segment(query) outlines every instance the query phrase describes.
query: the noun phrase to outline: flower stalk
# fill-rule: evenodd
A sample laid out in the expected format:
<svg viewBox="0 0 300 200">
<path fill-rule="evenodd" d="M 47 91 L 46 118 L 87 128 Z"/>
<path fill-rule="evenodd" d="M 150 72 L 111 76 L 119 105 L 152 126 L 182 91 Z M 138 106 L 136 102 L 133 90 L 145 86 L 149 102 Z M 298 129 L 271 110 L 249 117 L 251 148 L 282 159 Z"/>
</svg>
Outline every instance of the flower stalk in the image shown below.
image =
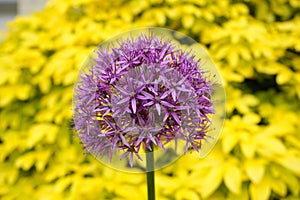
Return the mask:
<svg viewBox="0 0 300 200">
<path fill-rule="evenodd" d="M 155 200 L 155 183 L 154 162 L 154 156 L 153 149 L 153 145 L 151 142 L 151 150 L 147 149 L 146 152 L 146 165 L 147 173 L 146 171 L 147 180 L 147 184 L 148 200 Z"/>
</svg>

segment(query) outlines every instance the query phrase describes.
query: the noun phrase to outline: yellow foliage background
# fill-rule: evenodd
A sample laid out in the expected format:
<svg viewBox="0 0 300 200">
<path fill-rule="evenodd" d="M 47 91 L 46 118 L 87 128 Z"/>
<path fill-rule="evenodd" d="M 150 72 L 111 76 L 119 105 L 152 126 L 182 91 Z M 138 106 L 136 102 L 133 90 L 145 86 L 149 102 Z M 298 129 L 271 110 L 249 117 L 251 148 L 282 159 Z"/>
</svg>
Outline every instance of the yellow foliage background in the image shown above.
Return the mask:
<svg viewBox="0 0 300 200">
<path fill-rule="evenodd" d="M 18 17 L 9 24 L 9 31 L 3 35 L 0 44 L 0 199 L 99 199 L 103 200 L 146 199 L 146 187 L 144 174 L 129 174 L 113 170 L 102 165 L 90 156 L 84 157 L 80 142 L 74 135 L 71 128 L 72 108 L 72 88 L 80 66 L 92 49 L 98 44 L 114 35 L 133 28 L 152 26 L 165 27 L 183 32 L 205 46 L 221 71 L 226 87 L 227 98 L 226 106 L 227 116 L 221 137 L 214 149 L 205 159 L 198 159 L 194 153 L 184 156 L 172 165 L 156 172 L 156 188 L 158 200 L 196 200 L 201 199 L 256 200 L 273 199 L 295 200 L 300 199 L 300 26 L 300 0 L 132 0 L 128 1 L 122 0 L 51 0 L 43 11 L 24 17 Z"/>
</svg>

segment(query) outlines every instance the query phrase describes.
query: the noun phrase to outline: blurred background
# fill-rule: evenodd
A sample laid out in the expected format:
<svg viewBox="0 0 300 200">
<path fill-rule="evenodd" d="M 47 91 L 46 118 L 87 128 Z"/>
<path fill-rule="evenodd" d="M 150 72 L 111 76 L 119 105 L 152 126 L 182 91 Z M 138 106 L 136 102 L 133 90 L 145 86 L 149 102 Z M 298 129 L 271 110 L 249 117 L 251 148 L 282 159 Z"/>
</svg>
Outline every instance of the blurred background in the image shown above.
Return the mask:
<svg viewBox="0 0 300 200">
<path fill-rule="evenodd" d="M 300 194 L 300 22 L 300 0 L 129 0 L 102 1 L 96 0 L 10 0 L 0 0 L 0 187 L 0 199 L 90 199 L 113 200 L 136 199 L 146 199 L 146 186 L 144 174 L 130 174 L 117 171 L 104 166 L 90 156 L 85 156 L 82 150 L 82 146 L 72 130 L 72 90 L 78 71 L 84 60 L 97 44 L 121 32 L 135 28 L 151 26 L 164 27 L 183 32 L 205 46 L 221 72 L 226 90 L 226 109 L 227 115 L 221 137 L 211 153 L 205 159 L 199 159 L 196 153 L 189 153 L 170 166 L 156 172 L 156 188 L 158 200 L 198 200 L 203 199 L 216 200 L 220 199 L 237 200 L 300 200 Z"/>
<path fill-rule="evenodd" d="M 33 12 L 41 10 L 45 5 L 47 1 L 48 0 L 0 0 L 0 30 L 1 30 L 5 29 L 6 23 L 11 20 L 13 20 L 16 15 L 27 15 Z"/>
</svg>

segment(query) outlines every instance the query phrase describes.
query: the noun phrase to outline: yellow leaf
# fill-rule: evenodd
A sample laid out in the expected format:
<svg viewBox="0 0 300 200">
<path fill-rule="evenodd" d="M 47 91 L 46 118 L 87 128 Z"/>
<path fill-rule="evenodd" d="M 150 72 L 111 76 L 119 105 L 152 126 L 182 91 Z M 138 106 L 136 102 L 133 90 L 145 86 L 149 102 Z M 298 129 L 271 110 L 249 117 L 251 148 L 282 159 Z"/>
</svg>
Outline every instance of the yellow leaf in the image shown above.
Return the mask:
<svg viewBox="0 0 300 200">
<path fill-rule="evenodd" d="M 260 122 L 261 118 L 260 116 L 251 112 L 252 113 L 248 113 L 243 116 L 243 120 L 245 124 L 256 124 Z"/>
<path fill-rule="evenodd" d="M 223 136 L 222 141 L 222 148 L 225 153 L 229 153 L 234 147 L 237 143 L 238 141 L 238 137 L 236 135 L 229 133 L 228 134 Z"/>
<path fill-rule="evenodd" d="M 252 139 L 251 139 L 247 141 L 241 141 L 241 149 L 243 153 L 247 158 L 251 158 L 253 157 L 256 150 L 256 145 Z"/>
<path fill-rule="evenodd" d="M 203 18 L 209 22 L 213 22 L 215 18 L 214 14 L 209 11 L 205 10 L 203 12 Z"/>
<path fill-rule="evenodd" d="M 62 178 L 55 182 L 54 187 L 53 185 L 53 190 L 56 192 L 61 192 L 65 190 L 68 186 L 72 184 L 73 178 L 72 176 L 68 176 L 63 178 Z"/>
<path fill-rule="evenodd" d="M 56 125 L 48 123 L 39 123 L 41 124 L 36 124 L 31 127 L 28 134 L 27 143 L 27 147 L 31 148 L 35 145 L 41 140 L 46 137 L 49 140 L 46 142 L 51 142 L 51 136 L 49 137 L 48 135 L 56 135 L 59 129 L 58 128 Z"/>
<path fill-rule="evenodd" d="M 15 166 L 19 168 L 21 168 L 26 171 L 30 169 L 33 165 L 35 161 L 35 157 L 33 152 L 29 152 L 31 153 L 28 153 L 19 157 L 15 162 Z"/>
<path fill-rule="evenodd" d="M 203 181 L 199 189 L 200 192 L 202 197 L 205 198 L 206 198 L 213 194 L 217 189 L 221 183 L 222 181 L 223 169 L 220 165 L 219 167 L 216 167 L 207 172 L 206 176 L 202 178 Z"/>
<path fill-rule="evenodd" d="M 19 172 L 17 168 L 13 167 L 8 163 L 4 163 L 0 165 L 0 183 L 5 183 L 9 185 L 10 185 L 14 184 L 17 180 L 19 176 Z"/>
<path fill-rule="evenodd" d="M 52 165 L 51 167 L 47 168 L 47 170 L 44 174 L 44 178 L 46 182 L 50 182 L 57 178 L 65 176 L 68 172 L 68 168 L 66 166 L 62 165 Z"/>
<path fill-rule="evenodd" d="M 57 110 L 53 108 L 49 109 L 44 109 L 37 113 L 35 117 L 36 122 L 52 122 L 55 117 L 55 116 L 57 112 Z"/>
<path fill-rule="evenodd" d="M 4 83 L 9 82 L 11 84 L 15 84 L 18 80 L 20 76 L 21 72 L 16 69 L 7 67 L 7 69 L 5 66 L 1 66 L 0 71 L 1 77 L 0 81 L 0 85 L 3 85 Z M 6 62 L 4 61 L 3 61 L 0 57 L 0 62 Z"/>
<path fill-rule="evenodd" d="M 244 66 L 237 69 L 238 73 L 242 75 L 243 77 L 248 78 L 252 78 L 254 73 L 253 67 L 248 63 L 246 64 L 247 63 L 243 64 L 242 65 Z"/>
<path fill-rule="evenodd" d="M 222 46 L 218 46 L 216 50 L 218 51 L 215 53 L 215 57 L 220 60 L 220 59 L 225 58 L 229 51 L 230 51 L 230 47 L 228 45 L 224 45 Z M 231 69 L 230 71 L 232 72 Z M 227 67 L 226 69 L 228 69 Z"/>
<path fill-rule="evenodd" d="M 224 180 L 225 184 L 230 191 L 237 194 L 238 193 L 240 193 L 242 180 L 241 177 L 241 173 L 240 168 L 238 168 L 235 164 L 229 163 L 228 163 L 226 167 L 226 169 L 224 175 Z"/>
<path fill-rule="evenodd" d="M 298 177 L 293 175 L 292 172 L 291 172 L 286 169 L 285 169 L 280 172 L 284 175 L 281 176 L 281 178 L 286 184 L 293 195 L 298 196 L 300 192 L 300 186 L 299 182 Z"/>
<path fill-rule="evenodd" d="M 12 184 L 16 182 L 19 177 L 19 170 L 15 169 L 17 168 L 10 167 L 10 169 L 5 169 L 7 170 L 6 173 L 9 174 L 8 180 L 8 184 Z"/>
<path fill-rule="evenodd" d="M 7 196 L 11 190 L 11 186 L 8 185 L 8 184 L 0 182 L 0 195 L 2 196 L 6 195 L 4 196 Z"/>
<path fill-rule="evenodd" d="M 63 80 L 63 85 L 69 85 L 73 83 L 74 83 L 75 80 L 78 74 L 76 73 L 78 72 L 73 70 L 66 74 Z"/>
<path fill-rule="evenodd" d="M 186 188 L 179 188 L 176 193 L 175 196 L 176 199 L 181 200 L 200 200 L 200 198 L 196 191 L 194 190 L 193 190 Z"/>
<path fill-rule="evenodd" d="M 242 102 L 250 106 L 254 106 L 258 105 L 260 101 L 259 100 L 256 96 L 249 94 L 245 94 L 247 95 L 243 95 L 242 98 Z"/>
<path fill-rule="evenodd" d="M 196 12 L 197 11 L 197 7 L 196 7 L 193 5 L 188 4 L 184 4 L 182 5 L 181 6 L 181 12 L 185 14 L 191 14 Z"/>
<path fill-rule="evenodd" d="M 293 74 L 294 73 L 290 70 L 286 68 L 283 68 L 285 69 L 280 72 L 279 73 L 276 77 L 276 82 L 280 85 L 286 84 L 287 83 L 291 81 Z"/>
<path fill-rule="evenodd" d="M 158 9 L 154 12 L 154 16 L 159 25 L 163 26 L 166 22 L 166 18 L 165 14 L 162 10 Z"/>
<path fill-rule="evenodd" d="M 128 194 L 130 194 L 130 198 L 135 199 L 141 199 L 143 198 L 142 194 L 144 194 L 138 190 L 141 188 L 139 188 L 135 185 L 127 185 L 129 184 L 125 185 L 126 184 L 122 185 L 123 186 L 119 188 L 115 188 L 114 191 L 117 195 L 122 197 L 124 198 L 128 197 Z"/>
<path fill-rule="evenodd" d="M 255 66 L 258 71 L 259 72 L 271 75 L 277 74 L 281 69 L 285 68 L 286 67 L 282 64 L 275 62 L 266 62 L 265 60 L 263 61 L 259 60 L 255 62 Z"/>
<path fill-rule="evenodd" d="M 228 198 L 225 199 L 227 200 L 249 200 L 249 196 L 248 187 L 244 185 L 241 192 L 238 194 L 233 193 L 229 193 Z M 223 199 L 225 198 L 217 198 L 219 199 Z M 215 200 L 217 200 L 216 198 Z"/>
<path fill-rule="evenodd" d="M 244 77 L 237 73 L 233 71 L 228 68 L 224 69 L 222 69 L 223 74 L 226 74 L 222 77 L 226 78 L 227 81 L 238 82 L 243 82 L 244 78 Z"/>
<path fill-rule="evenodd" d="M 239 48 L 239 52 L 241 56 L 241 58 L 242 58 L 247 61 L 250 61 L 252 58 L 250 51 L 247 47 L 243 46 L 240 46 Z"/>
<path fill-rule="evenodd" d="M 278 194 L 282 197 L 284 197 L 286 195 L 287 191 L 287 187 L 286 185 L 282 180 L 274 179 L 275 180 L 271 181 L 271 187 L 274 192 Z"/>
<path fill-rule="evenodd" d="M 41 92 L 45 94 L 46 93 L 48 93 L 51 87 L 51 82 L 49 78 L 45 77 L 46 78 L 42 78 L 44 79 L 40 81 L 39 82 L 38 84 L 41 91 Z"/>
<path fill-rule="evenodd" d="M 27 85 L 23 84 L 25 85 L 21 85 L 15 86 L 16 96 L 17 98 L 21 100 L 25 100 L 28 99 L 30 94 L 31 86 Z"/>
<path fill-rule="evenodd" d="M 251 200 L 268 200 L 271 193 L 271 191 L 269 183 L 266 179 L 262 179 L 261 182 L 257 183 L 250 183 L 250 192 Z"/>
<path fill-rule="evenodd" d="M 279 139 L 272 137 L 264 137 L 260 138 L 258 137 L 257 141 L 259 146 L 263 148 L 263 150 L 265 153 L 274 154 L 282 155 L 286 153 L 286 148 L 283 143 Z"/>
<path fill-rule="evenodd" d="M 255 183 L 259 183 L 261 180 L 264 174 L 265 170 L 265 168 L 262 162 L 258 160 L 250 159 L 246 161 L 245 166 L 245 170 L 247 174 L 251 181 Z"/>
<path fill-rule="evenodd" d="M 173 7 L 170 9 L 166 9 L 166 13 L 169 18 L 173 20 L 176 20 L 181 17 L 181 9 L 178 5 L 177 7 Z"/>
<path fill-rule="evenodd" d="M 231 35 L 231 43 L 235 45 L 237 45 L 238 41 L 239 43 L 240 38 L 240 34 L 234 33 L 232 34 Z"/>
<path fill-rule="evenodd" d="M 38 172 L 40 172 L 44 171 L 45 168 L 51 155 L 51 151 L 49 150 L 43 150 L 45 151 L 41 151 L 36 154 L 36 161 L 35 165 Z"/>
<path fill-rule="evenodd" d="M 10 153 L 16 149 L 14 148 L 18 148 L 21 144 L 22 146 L 22 140 L 21 142 L 22 136 L 21 132 L 18 131 L 8 130 L 2 135 L 1 133 L 1 137 L 2 145 L 1 143 L 0 148 L 4 148 L 0 150 L 6 150 Z M 3 155 L 1 151 L 0 158 Z"/>
<path fill-rule="evenodd" d="M 288 136 L 285 138 L 287 142 L 291 144 L 299 149 L 300 149 L 300 138 L 296 136 L 288 135 L 290 136 Z"/>
<path fill-rule="evenodd" d="M 290 170 L 297 174 L 299 177 L 300 175 L 300 160 L 299 156 L 291 154 L 293 153 L 291 152 L 288 153 L 284 155 L 286 156 L 276 158 L 277 162 L 278 162 L 285 167 Z"/>
<path fill-rule="evenodd" d="M 156 186 L 159 189 L 157 190 L 161 190 L 161 193 L 166 195 L 170 195 L 174 194 L 174 193 L 178 188 L 178 186 L 174 184 L 173 183 L 174 179 L 173 177 L 162 175 L 160 175 L 156 177 L 155 176 Z M 168 188 L 168 190 L 163 190 L 163 188 Z"/>
<path fill-rule="evenodd" d="M 0 87 L 0 107 L 3 107 L 10 103 L 15 97 L 15 91 L 11 88 L 13 87 L 7 86 L 4 86 Z"/>
<path fill-rule="evenodd" d="M 185 15 L 184 15 L 182 19 L 182 24 L 184 28 L 188 29 L 192 27 L 194 23 L 194 16 L 189 14 Z"/>
<path fill-rule="evenodd" d="M 237 52 L 234 51 L 234 48 L 230 48 L 232 49 L 228 52 L 227 59 L 228 63 L 229 61 L 230 66 L 237 66 L 237 65 L 239 61 L 239 54 L 238 56 Z"/>
</svg>

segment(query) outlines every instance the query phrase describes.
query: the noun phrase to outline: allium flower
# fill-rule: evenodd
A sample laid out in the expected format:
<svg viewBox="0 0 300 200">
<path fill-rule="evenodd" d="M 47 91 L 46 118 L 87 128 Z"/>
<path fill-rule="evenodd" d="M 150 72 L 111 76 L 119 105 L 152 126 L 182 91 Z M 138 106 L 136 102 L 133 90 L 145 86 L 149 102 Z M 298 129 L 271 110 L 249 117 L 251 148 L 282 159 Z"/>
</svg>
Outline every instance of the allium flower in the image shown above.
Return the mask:
<svg viewBox="0 0 300 200">
<path fill-rule="evenodd" d="M 119 47 L 112 47 L 111 51 L 99 48 L 90 68 L 80 75 L 80 79 L 75 88 L 74 117 L 76 130 L 87 152 L 98 156 L 111 158 L 115 152 L 122 151 L 121 160 L 128 156 L 130 166 L 133 167 L 134 157 L 142 159 L 139 154 L 142 149 L 151 151 L 155 148 L 165 149 L 165 145 L 174 140 L 185 142 L 184 153 L 190 148 L 199 151 L 204 140 L 208 137 L 207 132 L 211 124 L 210 115 L 214 113 L 214 109 L 212 99 L 213 83 L 209 82 L 204 72 L 200 67 L 201 60 L 195 60 L 193 55 L 180 49 L 168 39 L 150 34 L 140 34 L 138 37 L 119 42 Z"/>
</svg>

